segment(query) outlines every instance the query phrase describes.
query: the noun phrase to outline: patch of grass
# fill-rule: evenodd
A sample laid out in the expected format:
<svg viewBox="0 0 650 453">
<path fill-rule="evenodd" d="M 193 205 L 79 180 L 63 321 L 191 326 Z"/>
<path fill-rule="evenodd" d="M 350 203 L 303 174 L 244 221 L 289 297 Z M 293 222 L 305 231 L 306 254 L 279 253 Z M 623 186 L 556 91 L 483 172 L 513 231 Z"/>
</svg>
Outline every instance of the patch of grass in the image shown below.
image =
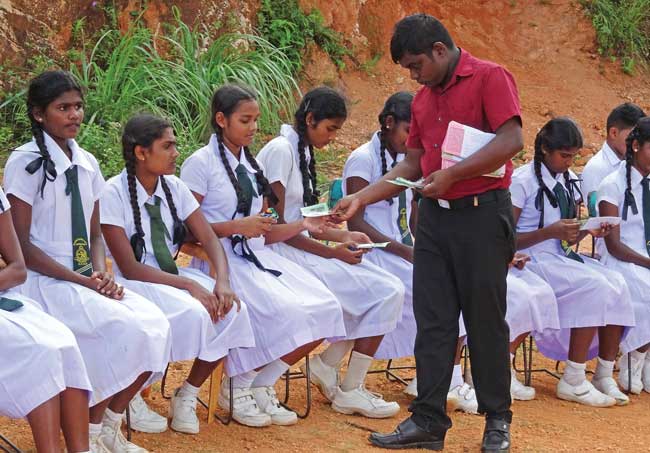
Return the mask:
<svg viewBox="0 0 650 453">
<path fill-rule="evenodd" d="M 312 9 L 307 15 L 301 10 L 296 0 L 262 0 L 258 14 L 258 28 L 261 36 L 272 44 L 284 51 L 291 61 L 295 72 L 299 72 L 302 67 L 302 58 L 304 50 L 309 44 L 314 43 L 327 53 L 331 60 L 341 69 L 345 67 L 344 57 L 351 55 L 351 51 L 343 44 L 343 35 L 324 25 L 322 14 L 316 9 Z"/>
<path fill-rule="evenodd" d="M 295 97 L 298 87 L 293 75 L 293 64 L 284 52 L 259 36 L 247 34 L 225 34 L 213 40 L 210 28 L 190 28 L 180 20 L 180 12 L 174 8 L 175 21 L 167 26 L 165 35 L 156 37 L 136 18 L 125 34 L 114 28 L 105 29 L 97 39 L 86 40 L 82 23 L 75 25 L 75 32 L 81 43 L 76 52 L 69 52 L 67 66 L 85 89 L 85 120 L 77 140 L 82 147 L 95 154 L 106 177 L 114 175 L 123 168 L 120 139 L 121 129 L 128 118 L 137 112 L 146 111 L 163 116 L 171 121 L 178 139 L 181 156 L 179 164 L 191 153 L 203 145 L 210 132 L 209 128 L 212 93 L 221 85 L 232 82 L 246 83 L 258 91 L 261 114 L 260 124 L 262 132 L 276 131 L 279 125 L 295 108 Z M 8 95 L 0 107 L 0 139 L 6 147 L 5 138 L 13 147 L 29 139 L 31 134 L 25 106 L 25 89 Z M 33 72 L 22 79 L 27 80 L 38 72 Z"/>
<path fill-rule="evenodd" d="M 596 31 L 600 54 L 609 57 L 618 57 L 621 62 L 622 70 L 628 74 L 633 73 L 636 64 L 646 65 L 650 58 L 650 0 L 580 0 L 591 18 Z"/>
<path fill-rule="evenodd" d="M 374 74 L 375 72 L 376 67 L 381 58 L 382 54 L 381 53 L 377 53 L 370 59 L 365 62 L 360 64 L 359 69 L 360 69 L 370 75 Z"/>
</svg>

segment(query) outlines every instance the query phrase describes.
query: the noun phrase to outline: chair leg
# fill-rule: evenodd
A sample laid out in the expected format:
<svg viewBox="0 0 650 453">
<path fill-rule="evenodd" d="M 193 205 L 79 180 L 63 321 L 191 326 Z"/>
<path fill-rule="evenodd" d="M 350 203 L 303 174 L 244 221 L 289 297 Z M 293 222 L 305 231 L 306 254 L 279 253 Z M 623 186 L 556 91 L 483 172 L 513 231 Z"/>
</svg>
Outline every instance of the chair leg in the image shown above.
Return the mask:
<svg viewBox="0 0 650 453">
<path fill-rule="evenodd" d="M 233 386 L 232 379 L 228 378 L 229 386 L 229 409 L 227 415 L 224 417 L 220 416 L 216 411 L 218 404 L 218 396 L 221 388 L 221 384 L 224 371 L 224 364 L 223 360 L 213 371 L 210 377 L 208 403 L 206 404 L 202 399 L 198 398 L 198 402 L 205 408 L 206 408 L 208 413 L 207 418 L 207 424 L 211 424 L 213 421 L 213 417 L 219 420 L 222 424 L 227 425 L 231 422 L 234 404 L 233 397 Z"/>
<path fill-rule="evenodd" d="M 283 402 L 280 403 L 283 407 L 296 413 L 299 419 L 306 419 L 310 414 L 312 403 L 312 395 L 310 371 L 310 364 L 309 357 L 308 354 L 305 358 L 305 374 L 301 373 L 291 373 L 288 369 L 284 376 L 285 382 L 285 396 Z M 301 414 L 289 407 L 287 403 L 288 403 L 290 396 L 290 380 L 293 378 L 301 378 L 304 377 L 306 381 L 306 398 L 307 400 L 305 412 Z"/>
<path fill-rule="evenodd" d="M 627 356 L 628 374 L 628 392 L 631 393 L 632 391 L 632 375 L 631 356 L 631 352 L 628 352 Z"/>
<path fill-rule="evenodd" d="M 7 453 L 23 453 L 22 451 L 7 438 L 1 434 L 0 435 L 0 439 L 3 443 L 0 443 L 0 451 Z M 4 443 L 5 445 L 2 444 Z"/>
<path fill-rule="evenodd" d="M 130 414 L 130 405 L 127 405 L 126 412 L 126 422 L 127 440 L 130 442 L 132 438 L 132 432 Z"/>
<path fill-rule="evenodd" d="M 171 396 L 166 396 L 165 393 L 166 381 L 168 373 L 169 368 L 169 364 L 168 364 L 165 370 L 161 383 L 161 394 L 163 398 L 168 400 L 171 399 Z"/>
</svg>

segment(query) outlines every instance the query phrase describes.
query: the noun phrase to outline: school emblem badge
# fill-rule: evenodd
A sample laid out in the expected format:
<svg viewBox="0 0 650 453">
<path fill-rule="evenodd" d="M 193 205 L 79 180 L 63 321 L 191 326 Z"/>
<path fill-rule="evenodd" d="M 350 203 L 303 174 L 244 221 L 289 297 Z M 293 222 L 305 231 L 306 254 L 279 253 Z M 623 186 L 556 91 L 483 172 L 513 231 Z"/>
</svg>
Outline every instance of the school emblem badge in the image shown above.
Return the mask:
<svg viewBox="0 0 650 453">
<path fill-rule="evenodd" d="M 407 211 L 405 207 L 400 209 L 400 228 L 403 232 L 404 231 L 408 229 L 407 218 Z"/>
<path fill-rule="evenodd" d="M 74 259 L 77 266 L 86 266 L 89 262 L 89 258 L 87 250 L 88 244 L 84 238 L 78 238 L 74 240 L 73 244 L 75 251 Z"/>
</svg>

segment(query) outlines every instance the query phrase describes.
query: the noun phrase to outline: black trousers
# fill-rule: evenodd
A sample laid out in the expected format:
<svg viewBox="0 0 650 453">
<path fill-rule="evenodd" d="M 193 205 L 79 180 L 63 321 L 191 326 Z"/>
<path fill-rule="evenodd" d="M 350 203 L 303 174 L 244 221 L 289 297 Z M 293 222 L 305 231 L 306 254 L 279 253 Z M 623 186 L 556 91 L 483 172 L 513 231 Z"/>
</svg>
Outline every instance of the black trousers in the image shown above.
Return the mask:
<svg viewBox="0 0 650 453">
<path fill-rule="evenodd" d="M 458 335 L 458 318 L 462 310 L 468 336 L 467 340 L 472 364 L 471 370 L 478 401 L 478 411 L 490 417 L 511 421 L 509 345 L 509 329 L 505 320 L 506 308 L 506 278 L 509 264 L 515 252 L 514 222 L 509 191 L 502 190 L 493 201 L 456 210 L 440 207 L 436 200 L 425 198 L 420 202 L 419 215 L 414 254 L 414 311 L 417 327 L 415 350 L 418 384 L 418 395 L 409 408 L 416 425 L 430 432 L 440 432 L 451 428 L 451 420 L 446 414 L 446 399 L 451 380 Z"/>
</svg>

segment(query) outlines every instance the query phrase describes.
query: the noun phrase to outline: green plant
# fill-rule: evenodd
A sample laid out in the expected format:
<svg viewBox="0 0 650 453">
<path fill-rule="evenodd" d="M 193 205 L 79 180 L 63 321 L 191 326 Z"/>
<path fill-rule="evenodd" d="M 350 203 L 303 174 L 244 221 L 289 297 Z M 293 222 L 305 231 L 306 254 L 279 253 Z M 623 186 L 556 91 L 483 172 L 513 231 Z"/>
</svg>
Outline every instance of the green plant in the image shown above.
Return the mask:
<svg viewBox="0 0 650 453">
<path fill-rule="evenodd" d="M 382 55 L 381 53 L 377 53 L 370 59 L 363 63 L 359 66 L 360 69 L 368 74 L 374 74 L 377 65 L 380 60 Z"/>
<path fill-rule="evenodd" d="M 126 120 L 136 112 L 147 111 L 166 117 L 171 121 L 178 139 L 181 156 L 179 164 L 192 152 L 202 146 L 209 132 L 210 106 L 212 94 L 218 86 L 231 82 L 247 83 L 258 92 L 261 113 L 260 126 L 263 132 L 275 131 L 281 122 L 295 107 L 295 95 L 298 90 L 291 63 L 286 54 L 259 36 L 242 34 L 225 34 L 214 40 L 210 38 L 211 28 L 192 29 L 181 21 L 179 11 L 174 8 L 175 21 L 166 27 L 167 34 L 156 37 L 136 18 L 125 33 L 107 27 L 95 38 L 85 38 L 83 23 L 77 24 L 75 34 L 80 39 L 78 52 L 68 53 L 70 70 L 85 89 L 85 120 L 78 137 L 81 146 L 95 154 L 106 177 L 114 175 L 123 168 L 120 140 L 121 129 Z M 9 141 L 13 147 L 29 139 L 31 133 L 25 110 L 25 89 L 8 95 L 0 106 L 0 140 Z M 24 75 L 23 80 L 30 78 L 35 74 Z"/>
<path fill-rule="evenodd" d="M 296 0 L 262 0 L 258 15 L 258 28 L 262 37 L 285 52 L 291 61 L 295 72 L 299 72 L 302 67 L 302 57 L 304 50 L 308 44 L 315 43 L 325 51 L 333 62 L 341 69 L 345 66 L 344 57 L 351 55 L 350 51 L 343 43 L 343 38 L 341 34 L 324 25 L 322 14 L 317 9 L 313 9 L 307 15 L 301 10 Z"/>
<path fill-rule="evenodd" d="M 650 0 L 582 0 L 581 2 L 590 16 L 596 32 L 599 48 L 601 55 L 613 57 L 614 56 L 620 57 L 622 70 L 627 73 L 632 73 L 637 63 L 646 64 L 650 58 Z"/>
</svg>

